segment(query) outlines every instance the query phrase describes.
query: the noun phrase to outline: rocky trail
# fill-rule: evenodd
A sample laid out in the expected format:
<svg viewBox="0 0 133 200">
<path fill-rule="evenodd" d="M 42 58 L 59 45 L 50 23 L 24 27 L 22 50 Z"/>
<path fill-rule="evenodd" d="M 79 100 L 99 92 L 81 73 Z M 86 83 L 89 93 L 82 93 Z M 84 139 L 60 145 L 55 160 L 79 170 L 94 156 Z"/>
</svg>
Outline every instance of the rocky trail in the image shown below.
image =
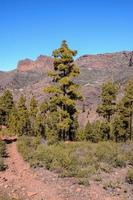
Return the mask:
<svg viewBox="0 0 133 200">
<path fill-rule="evenodd" d="M 106 193 L 106 192 L 101 186 L 94 183 L 87 187 L 80 185 L 77 184 L 74 178 L 59 178 L 57 174 L 43 169 L 34 170 L 30 168 L 29 164 L 24 161 L 21 156 L 17 151 L 16 142 L 14 142 L 7 145 L 7 149 L 8 155 L 6 159 L 5 158 L 5 162 L 8 167 L 6 171 L 2 172 L 0 172 L 0 196 L 2 192 L 4 192 L 15 199 L 34 200 L 120 200 L 120 198 L 118 197 L 114 197 Z"/>
</svg>

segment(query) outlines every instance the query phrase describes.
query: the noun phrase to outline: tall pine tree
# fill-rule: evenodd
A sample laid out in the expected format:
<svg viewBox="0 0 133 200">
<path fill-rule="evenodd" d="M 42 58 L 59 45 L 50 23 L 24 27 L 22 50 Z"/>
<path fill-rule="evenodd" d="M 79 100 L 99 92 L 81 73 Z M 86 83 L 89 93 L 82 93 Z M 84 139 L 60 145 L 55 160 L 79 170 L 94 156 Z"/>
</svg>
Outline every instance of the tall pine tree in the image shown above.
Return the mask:
<svg viewBox="0 0 133 200">
<path fill-rule="evenodd" d="M 29 116 L 28 110 L 26 106 L 26 100 L 24 96 L 22 94 L 20 98 L 21 99 L 19 99 L 17 107 L 18 115 L 18 124 L 16 128 L 18 129 L 17 131 L 19 135 L 30 135 L 31 133 L 31 126 Z"/>
<path fill-rule="evenodd" d="M 29 107 L 29 115 L 31 126 L 32 131 L 32 135 L 33 135 L 37 134 L 35 132 L 35 127 L 36 121 L 38 110 L 38 103 L 34 96 L 32 96 Z"/>
<path fill-rule="evenodd" d="M 132 137 L 132 127 L 133 113 L 133 80 L 131 80 L 126 84 L 125 91 L 125 98 L 124 96 L 125 105 L 129 113 L 129 137 L 131 141 Z"/>
<path fill-rule="evenodd" d="M 18 119 L 19 121 L 18 115 L 17 108 L 14 106 L 9 116 L 9 124 L 8 122 L 10 132 L 14 135 L 18 135 L 19 134 L 18 129 Z"/>
<path fill-rule="evenodd" d="M 117 141 L 122 140 L 126 141 L 128 139 L 132 140 L 132 122 L 133 104 L 133 81 L 131 80 L 129 81 L 128 81 L 125 87 L 124 95 L 120 102 L 118 103 L 117 107 L 117 111 L 114 117 L 112 125 L 113 127 L 113 133 L 115 134 L 116 140 Z"/>
<path fill-rule="evenodd" d="M 102 87 L 101 98 L 101 102 L 98 106 L 97 109 L 97 113 L 101 116 L 109 123 L 110 123 L 112 115 L 115 113 L 116 109 L 116 96 L 118 91 L 118 87 L 115 83 L 111 82 L 106 82 L 108 83 L 104 83 Z M 108 129 L 107 138 L 108 139 L 110 139 L 110 132 Z"/>
<path fill-rule="evenodd" d="M 116 112 L 113 118 L 111 124 L 112 122 L 112 132 L 115 137 L 115 140 L 116 142 L 121 141 L 126 141 L 128 139 L 129 135 L 129 111 L 127 110 L 124 98 L 117 104 L 116 111 Z"/>
<path fill-rule="evenodd" d="M 3 94 L 0 98 L 0 121 L 1 125 L 5 125 L 8 126 L 8 122 L 10 113 L 12 109 L 14 106 L 13 96 L 11 92 L 9 90 L 5 90 Z"/>
<path fill-rule="evenodd" d="M 49 101 L 50 109 L 48 113 L 48 120 L 51 120 L 52 126 L 53 127 L 47 127 L 52 132 L 53 131 L 57 138 L 66 140 L 64 139 L 74 140 L 78 125 L 77 118 L 77 114 L 76 101 L 81 99 L 82 98 L 78 90 L 79 86 L 75 83 L 74 83 L 73 79 L 78 76 L 80 72 L 78 67 L 77 66 L 74 62 L 74 58 L 72 57 L 76 56 L 77 52 L 70 49 L 67 44 L 66 41 L 63 41 L 60 48 L 54 51 L 53 50 L 54 64 L 54 70 L 48 74 L 51 77 L 54 84 L 49 87 L 47 87 L 44 91 L 52 95 Z"/>
</svg>

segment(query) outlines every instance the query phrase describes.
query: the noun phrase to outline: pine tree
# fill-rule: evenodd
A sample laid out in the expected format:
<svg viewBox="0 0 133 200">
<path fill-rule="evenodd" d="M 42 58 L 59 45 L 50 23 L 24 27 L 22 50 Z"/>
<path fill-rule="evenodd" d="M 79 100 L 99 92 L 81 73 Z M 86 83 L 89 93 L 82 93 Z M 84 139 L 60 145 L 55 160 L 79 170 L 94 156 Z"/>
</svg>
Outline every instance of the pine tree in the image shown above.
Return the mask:
<svg viewBox="0 0 133 200">
<path fill-rule="evenodd" d="M 54 60 L 54 70 L 48 74 L 51 77 L 54 84 L 49 87 L 47 87 L 44 91 L 52 95 L 49 101 L 50 106 L 50 110 L 48 114 L 48 115 L 51 119 L 51 120 L 55 121 L 55 115 L 57 118 L 58 126 L 54 128 L 54 122 L 53 125 L 53 129 L 51 126 L 51 131 L 55 132 L 56 135 L 58 139 L 64 139 L 74 140 L 77 129 L 78 124 L 77 121 L 77 114 L 76 101 L 81 99 L 81 96 L 78 90 L 79 86 L 75 83 L 74 84 L 73 78 L 79 75 L 79 69 L 74 62 L 74 61 L 73 57 L 76 56 L 77 52 L 70 49 L 67 44 L 66 41 L 63 41 L 60 48 L 56 50 L 53 52 Z"/>
<path fill-rule="evenodd" d="M 115 113 L 116 109 L 116 96 L 118 91 L 118 87 L 115 83 L 109 82 L 105 83 L 104 83 L 102 87 L 101 98 L 101 104 L 98 105 L 97 109 L 97 113 L 101 116 L 106 119 L 109 124 L 111 119 L 111 118 L 114 113 Z M 110 133 L 107 133 L 108 137 L 109 140 L 110 138 Z"/>
<path fill-rule="evenodd" d="M 88 140 L 92 142 L 98 142 L 107 138 L 107 135 L 110 131 L 110 127 L 108 122 L 106 121 L 102 121 L 98 120 L 92 123 L 89 122 L 86 124 L 85 131 L 86 140 Z"/>
<path fill-rule="evenodd" d="M 125 88 L 125 94 L 124 98 L 125 106 L 127 109 L 129 113 L 129 136 L 131 141 L 132 137 L 132 122 L 133 118 L 132 120 L 133 116 L 133 80 L 132 80 L 128 81 L 128 82 Z"/>
<path fill-rule="evenodd" d="M 18 117 L 18 113 L 16 107 L 14 106 L 9 116 L 9 128 L 10 132 L 14 135 L 18 135 L 19 134 L 18 131 L 18 122 L 19 118 Z"/>
<path fill-rule="evenodd" d="M 34 96 L 32 96 L 29 107 L 29 114 L 31 118 L 35 118 L 38 112 L 38 103 Z"/>
<path fill-rule="evenodd" d="M 125 87 L 124 95 L 121 101 L 118 103 L 117 108 L 117 112 L 114 117 L 112 125 L 113 127 L 113 132 L 116 138 L 116 141 L 122 140 L 122 138 L 125 142 L 128 139 L 132 140 L 132 121 L 133 103 L 133 81 L 131 80 L 129 81 L 128 81 Z"/>
<path fill-rule="evenodd" d="M 129 135 L 128 132 L 129 134 L 129 112 L 127 108 L 125 103 L 125 99 L 123 98 L 117 105 L 117 112 L 115 114 L 113 119 L 112 120 L 112 130 L 114 137 L 115 135 L 115 140 L 116 142 L 121 141 L 126 141 L 128 139 Z"/>
<path fill-rule="evenodd" d="M 6 125 L 6 114 L 5 110 L 1 107 L 0 108 L 0 125 Z M 1 103 L 0 102 L 0 104 L 1 104 Z"/>
<path fill-rule="evenodd" d="M 19 99 L 17 107 L 18 115 L 18 124 L 16 128 L 19 129 L 16 131 L 20 134 L 18 135 L 30 135 L 31 133 L 31 126 L 29 116 L 28 110 L 26 106 L 26 100 L 24 96 L 22 94 L 20 98 L 21 99 Z"/>
<path fill-rule="evenodd" d="M 10 113 L 12 109 L 14 106 L 13 96 L 11 92 L 8 90 L 6 90 L 0 98 L 0 121 L 1 125 L 5 125 L 8 126 L 8 122 Z"/>
<path fill-rule="evenodd" d="M 35 127 L 36 119 L 38 111 L 38 103 L 34 96 L 32 96 L 29 107 L 29 114 L 31 126 L 33 136 L 35 133 Z"/>
<path fill-rule="evenodd" d="M 34 124 L 34 135 L 39 136 L 40 136 L 45 139 L 46 137 L 45 130 L 45 126 L 44 119 L 40 113 L 39 112 L 36 116 Z"/>
</svg>

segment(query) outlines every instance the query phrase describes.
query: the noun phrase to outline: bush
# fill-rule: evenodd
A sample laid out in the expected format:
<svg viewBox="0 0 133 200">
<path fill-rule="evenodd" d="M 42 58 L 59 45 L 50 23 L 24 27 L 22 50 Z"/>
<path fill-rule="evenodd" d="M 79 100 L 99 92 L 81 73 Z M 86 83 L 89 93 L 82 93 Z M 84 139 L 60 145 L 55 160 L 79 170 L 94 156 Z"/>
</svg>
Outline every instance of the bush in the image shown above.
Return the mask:
<svg viewBox="0 0 133 200">
<path fill-rule="evenodd" d="M 6 167 L 4 164 L 4 162 L 2 158 L 0 158 L 0 171 L 4 171 Z"/>
<path fill-rule="evenodd" d="M 85 134 L 86 140 L 88 140 L 92 142 L 96 143 L 100 141 L 101 141 L 102 137 L 101 139 L 101 133 L 100 126 L 101 122 L 99 121 L 97 121 L 93 123 L 88 122 L 85 128 Z"/>
<path fill-rule="evenodd" d="M 0 200 L 18 200 L 18 199 L 12 198 L 10 197 L 5 194 L 1 195 L 3 194 L 0 194 Z M 21 199 L 19 199 L 19 200 L 20 200 Z"/>
<path fill-rule="evenodd" d="M 112 164 L 117 156 L 117 144 L 116 144 L 112 142 L 102 142 L 97 144 L 96 152 L 96 156 L 98 159 L 98 161 L 106 162 L 107 163 Z"/>
<path fill-rule="evenodd" d="M 106 182 L 103 187 L 105 190 L 111 190 L 109 189 L 114 190 L 121 187 L 121 183 L 118 181 L 108 181 L 110 182 Z"/>
<path fill-rule="evenodd" d="M 86 134 L 84 129 L 79 129 L 76 135 L 76 140 L 79 141 L 86 141 Z"/>
<path fill-rule="evenodd" d="M 32 144 L 31 140 L 33 139 L 31 137 L 23 136 L 19 138 L 18 141 L 17 145 L 18 149 L 18 150 L 23 156 L 24 160 L 29 161 L 32 157 L 34 153 L 35 150 L 34 149 L 31 144 Z"/>
<path fill-rule="evenodd" d="M 115 158 L 117 159 L 114 159 L 114 161 L 113 166 L 116 167 L 126 167 L 126 163 L 125 158 L 123 155 L 119 155 Z"/>
<path fill-rule="evenodd" d="M 5 170 L 6 166 L 4 164 L 3 157 L 6 156 L 5 143 L 1 141 L 0 142 L 0 171 L 1 171 Z"/>
<path fill-rule="evenodd" d="M 5 143 L 1 141 L 0 142 L 0 157 L 2 157 L 6 156 L 6 154 Z"/>
<path fill-rule="evenodd" d="M 18 148 L 20 152 L 23 156 L 25 160 L 29 161 L 30 165 L 33 167 L 44 167 L 49 170 L 53 170 L 57 172 L 61 177 L 76 177 L 80 179 L 84 178 L 88 178 L 102 171 L 106 173 L 110 173 L 114 167 L 122 167 L 126 166 L 129 162 L 131 155 L 133 155 L 133 151 L 131 151 L 133 144 L 128 144 L 126 148 L 124 144 L 117 144 L 113 142 L 101 142 L 97 143 L 81 142 L 66 142 L 50 145 L 41 142 L 41 139 L 23 136 L 23 137 L 19 138 L 18 143 Z"/>
<path fill-rule="evenodd" d="M 126 177 L 126 182 L 130 183 L 128 184 L 133 184 L 133 169 L 129 169 L 131 170 L 128 170 Z"/>
<path fill-rule="evenodd" d="M 86 178 L 79 178 L 78 181 L 79 186 L 80 185 L 89 186 L 90 184 L 89 180 Z"/>
</svg>

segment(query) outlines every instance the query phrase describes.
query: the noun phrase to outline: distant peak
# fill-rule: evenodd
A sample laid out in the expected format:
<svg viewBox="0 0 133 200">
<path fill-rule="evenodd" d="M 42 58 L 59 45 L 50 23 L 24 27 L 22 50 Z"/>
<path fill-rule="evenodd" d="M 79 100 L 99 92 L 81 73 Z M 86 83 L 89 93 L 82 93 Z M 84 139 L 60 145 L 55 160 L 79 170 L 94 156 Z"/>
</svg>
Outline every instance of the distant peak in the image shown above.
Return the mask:
<svg viewBox="0 0 133 200">
<path fill-rule="evenodd" d="M 17 70 L 21 72 L 32 71 L 46 71 L 50 69 L 51 67 L 52 69 L 53 63 L 53 58 L 48 56 L 42 55 L 41 55 L 34 61 L 32 60 L 27 58 L 18 62 L 17 69 Z"/>
</svg>

